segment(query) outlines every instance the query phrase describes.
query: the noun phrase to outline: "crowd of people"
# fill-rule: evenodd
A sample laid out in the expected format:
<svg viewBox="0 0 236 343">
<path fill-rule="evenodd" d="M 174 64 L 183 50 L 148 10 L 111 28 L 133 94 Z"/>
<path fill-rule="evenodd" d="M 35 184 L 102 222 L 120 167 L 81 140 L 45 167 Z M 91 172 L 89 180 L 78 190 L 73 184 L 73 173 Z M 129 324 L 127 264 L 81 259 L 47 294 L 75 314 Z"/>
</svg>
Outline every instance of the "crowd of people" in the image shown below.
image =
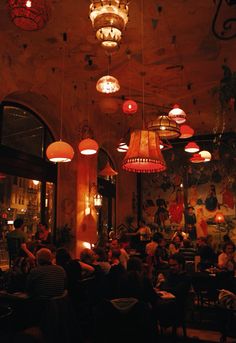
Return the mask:
<svg viewBox="0 0 236 343">
<path fill-rule="evenodd" d="M 198 238 L 196 242 L 191 240 L 181 228 L 175 232 L 168 243 L 161 232 L 156 232 L 152 235 L 146 232 L 144 237 L 144 230 L 140 230 L 141 244 L 138 244 L 135 250 L 129 246 L 129 236 L 120 240 L 114 238 L 104 247 L 99 246 L 81 251 L 79 259 L 73 259 L 69 251 L 64 246 L 53 250 L 49 233 L 46 225 L 42 224 L 36 238 L 37 244 L 32 252 L 27 246 L 25 236 L 22 230 L 23 222 L 20 218 L 14 221 L 15 230 L 7 236 L 8 247 L 11 251 L 11 261 L 6 288 L 8 292 L 25 292 L 37 305 L 37 318 L 44 313 L 45 308 L 38 306 L 38 299 L 49 299 L 62 296 L 66 291 L 76 313 L 83 337 L 89 334 L 92 343 L 101 340 L 108 342 L 115 324 L 122 323 L 129 332 L 126 336 L 131 341 L 143 342 L 147 337 L 154 342 L 157 338 L 157 323 L 168 323 L 176 328 L 179 323 L 184 321 L 186 303 L 191 286 L 191 275 L 186 266 L 191 264 L 192 270 L 203 271 L 213 267 L 234 274 L 236 269 L 236 256 L 234 244 L 228 237 L 224 237 L 225 243 L 222 252 L 218 253 L 212 248 L 209 241 L 203 237 Z M 113 342 L 122 340 L 122 329 Z M 163 299 L 163 294 L 170 294 L 174 296 L 167 300 Z M 126 314 L 126 323 L 122 318 L 122 313 Z M 198 257 L 196 266 L 196 255 Z M 41 312 L 39 316 L 39 307 Z"/>
</svg>

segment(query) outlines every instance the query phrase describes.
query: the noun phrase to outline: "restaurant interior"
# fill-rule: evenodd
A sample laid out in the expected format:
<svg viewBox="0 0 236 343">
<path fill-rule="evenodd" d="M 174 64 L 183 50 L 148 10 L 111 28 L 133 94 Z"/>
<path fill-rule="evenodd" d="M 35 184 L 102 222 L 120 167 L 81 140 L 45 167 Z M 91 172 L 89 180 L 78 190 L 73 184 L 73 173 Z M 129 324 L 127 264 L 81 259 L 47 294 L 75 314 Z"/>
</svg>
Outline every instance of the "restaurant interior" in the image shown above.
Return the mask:
<svg viewBox="0 0 236 343">
<path fill-rule="evenodd" d="M 236 52 L 236 0 L 197 1 L 191 0 L 79 0 L 5 0 L 0 3 L 1 66 L 0 71 L 0 158 L 0 336 L 7 342 L 24 341 L 45 342 L 50 341 L 94 343 L 110 341 L 108 335 L 120 325 L 126 328 L 117 337 L 125 342 L 144 342 L 143 336 L 152 342 L 186 341 L 197 342 L 235 342 L 236 304 Z M 61 336 L 55 337 L 43 330 L 48 325 L 14 325 L 13 335 L 9 333 L 20 312 L 27 308 L 24 289 L 9 291 L 6 278 L 13 266 L 8 237 L 16 228 L 15 219 L 21 219 L 28 249 L 37 257 L 37 251 L 46 247 L 38 243 L 39 226 L 44 222 L 51 238 L 49 247 L 56 262 L 57 250 L 65 247 L 74 260 L 91 265 L 83 256 L 84 250 L 94 251 L 101 247 L 113 256 L 119 250 L 120 264 L 123 249 L 128 256 L 124 269 L 132 258 L 140 260 L 146 276 L 163 302 L 152 303 L 151 319 L 146 323 L 149 333 L 132 330 L 133 321 L 146 325 L 139 317 L 138 307 L 132 318 L 128 317 L 125 325 L 120 317 L 114 317 L 118 324 L 115 328 L 109 308 L 97 302 L 101 295 L 94 291 L 94 276 L 81 264 L 86 277 L 79 281 L 78 291 L 84 300 L 77 304 L 69 316 L 71 320 Z M 170 290 L 158 288 L 158 274 L 168 279 L 171 261 L 182 266 L 176 255 L 180 254 L 184 239 L 196 253 L 184 265 L 184 272 L 191 274 L 192 280 L 188 290 L 188 304 L 184 304 L 184 313 L 180 322 L 168 317 L 170 312 L 182 313 L 178 306 L 178 296 Z M 221 267 L 219 256 L 226 253 L 227 244 L 232 246 L 232 268 Z M 216 256 L 210 262 L 201 257 L 201 244 L 211 248 Z M 108 287 L 97 276 L 93 265 L 96 285 L 104 290 Z M 158 256 L 157 250 L 165 240 L 166 258 Z M 232 296 L 230 306 L 224 304 L 222 289 Z M 81 333 L 78 337 L 71 327 L 76 320 Z M 101 325 L 104 321 L 111 327 L 105 335 Z M 63 297 L 63 316 L 70 310 Z M 138 299 L 139 311 L 146 313 L 142 302 Z M 55 313 L 48 311 L 48 321 L 55 317 Z M 116 298 L 129 299 L 130 294 L 124 292 L 125 296 Z M 155 250 L 146 247 L 154 242 Z M 56 300 L 58 313 L 62 309 Z M 151 325 L 155 316 L 155 330 Z M 175 242 L 176 235 L 183 238 Z"/>
</svg>

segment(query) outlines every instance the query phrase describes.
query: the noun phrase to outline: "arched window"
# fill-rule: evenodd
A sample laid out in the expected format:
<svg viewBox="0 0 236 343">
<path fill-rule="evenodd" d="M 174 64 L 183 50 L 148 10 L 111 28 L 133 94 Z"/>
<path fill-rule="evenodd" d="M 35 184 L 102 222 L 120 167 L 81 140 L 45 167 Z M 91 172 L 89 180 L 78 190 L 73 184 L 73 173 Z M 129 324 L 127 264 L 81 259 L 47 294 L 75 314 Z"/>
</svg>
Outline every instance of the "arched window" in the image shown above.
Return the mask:
<svg viewBox="0 0 236 343">
<path fill-rule="evenodd" d="M 10 102 L 2 102 L 0 110 L 0 156 L 1 160 L 0 167 L 0 240 L 4 240 L 6 233 L 11 230 L 13 221 L 17 217 L 24 219 L 25 229 L 29 235 L 34 235 L 37 225 L 41 221 L 45 221 L 53 232 L 55 224 L 55 196 L 57 177 L 57 166 L 46 160 L 45 149 L 53 141 L 53 137 L 50 131 L 43 121 L 30 109 L 18 104 Z"/>
</svg>

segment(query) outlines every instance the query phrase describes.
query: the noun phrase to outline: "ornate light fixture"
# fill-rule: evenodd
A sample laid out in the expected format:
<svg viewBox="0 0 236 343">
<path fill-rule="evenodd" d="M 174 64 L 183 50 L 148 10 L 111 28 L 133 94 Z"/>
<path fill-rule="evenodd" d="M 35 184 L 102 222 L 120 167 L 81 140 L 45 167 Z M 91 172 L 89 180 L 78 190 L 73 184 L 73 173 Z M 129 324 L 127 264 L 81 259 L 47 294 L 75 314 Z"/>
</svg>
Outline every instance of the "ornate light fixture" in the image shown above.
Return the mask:
<svg viewBox="0 0 236 343">
<path fill-rule="evenodd" d="M 133 100 L 129 99 L 130 100 L 125 100 L 122 107 L 124 113 L 130 115 L 132 115 L 136 113 L 138 108 L 138 107 L 137 103 Z"/>
<path fill-rule="evenodd" d="M 194 131 L 190 126 L 186 125 L 181 125 L 180 128 L 180 134 L 181 134 L 179 138 L 182 139 L 184 139 L 192 137 L 194 135 Z"/>
<path fill-rule="evenodd" d="M 115 171 L 111 166 L 109 162 L 110 161 L 107 161 L 106 166 L 99 172 L 99 176 L 110 177 L 115 176 L 119 173 Z"/>
<path fill-rule="evenodd" d="M 125 139 L 122 138 L 119 143 L 117 149 L 118 152 L 127 152 L 128 148 L 129 148 L 127 144 Z"/>
<path fill-rule="evenodd" d="M 169 112 L 168 116 L 175 121 L 176 121 L 177 124 L 183 124 L 186 120 L 186 113 L 179 107 L 180 106 L 176 104 L 172 107 L 174 108 Z"/>
<path fill-rule="evenodd" d="M 209 162 L 211 160 L 211 156 L 212 157 L 210 152 L 208 151 L 202 150 L 204 151 L 200 151 L 199 154 L 200 154 L 203 159 L 204 157 L 204 162 Z"/>
<path fill-rule="evenodd" d="M 184 150 L 189 153 L 197 153 L 200 149 L 198 145 L 194 142 L 190 142 L 185 146 Z"/>
<path fill-rule="evenodd" d="M 193 163 L 199 163 L 204 162 L 204 158 L 202 157 L 201 156 L 199 153 L 196 153 L 193 155 L 194 156 L 190 158 L 190 161 Z"/>
<path fill-rule="evenodd" d="M 177 138 L 180 136 L 180 131 L 179 126 L 175 121 L 171 119 L 167 116 L 165 115 L 163 115 L 156 118 L 156 119 L 148 123 L 148 129 L 153 131 L 157 131 L 160 138 L 168 139 L 172 139 Z"/>
<path fill-rule="evenodd" d="M 61 140 L 60 141 L 56 141 L 50 144 L 47 148 L 46 152 L 47 158 L 52 162 L 56 162 L 54 163 L 61 162 L 69 162 L 73 159 L 74 153 L 74 151 L 72 147 L 67 143 Z"/>
<path fill-rule="evenodd" d="M 80 142 L 78 146 L 79 150 L 82 155 L 92 155 L 97 153 L 99 147 L 97 142 L 93 139 L 89 138 L 85 138 Z"/>
<path fill-rule="evenodd" d="M 117 92 L 118 90 L 119 92 L 120 86 L 118 80 L 114 77 L 110 75 L 108 75 L 101 77 L 97 82 L 96 87 L 97 91 L 108 94 Z"/>
<path fill-rule="evenodd" d="M 131 133 L 129 148 L 124 159 L 122 163 L 122 168 L 127 171 L 141 173 L 152 173 L 164 171 L 166 169 L 166 165 L 160 150 L 160 144 L 158 135 L 156 132 L 147 130 L 136 130 Z"/>
<path fill-rule="evenodd" d="M 90 11 L 90 18 L 92 22 L 93 27 L 96 32 L 96 38 L 100 41 L 102 46 L 106 51 L 111 52 L 115 50 L 119 47 L 119 43 L 122 37 L 122 33 L 124 30 L 128 21 L 128 0 L 91 0 Z"/>
<path fill-rule="evenodd" d="M 93 196 L 93 203 L 96 210 L 97 215 L 99 215 L 99 210 L 100 210 L 102 206 L 102 202 L 103 198 L 101 194 L 97 193 Z"/>
<path fill-rule="evenodd" d="M 30 31 L 42 29 L 46 24 L 49 19 L 50 11 L 49 5 L 47 0 L 8 0 L 8 6 L 11 19 L 16 26 L 24 30 Z"/>
</svg>

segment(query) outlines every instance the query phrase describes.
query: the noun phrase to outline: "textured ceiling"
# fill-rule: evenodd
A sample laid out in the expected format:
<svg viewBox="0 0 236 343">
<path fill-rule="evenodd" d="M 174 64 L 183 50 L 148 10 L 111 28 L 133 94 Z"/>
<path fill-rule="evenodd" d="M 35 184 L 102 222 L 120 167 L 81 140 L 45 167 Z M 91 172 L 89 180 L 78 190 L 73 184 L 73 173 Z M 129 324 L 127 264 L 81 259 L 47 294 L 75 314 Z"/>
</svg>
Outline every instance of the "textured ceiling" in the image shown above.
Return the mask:
<svg viewBox="0 0 236 343">
<path fill-rule="evenodd" d="M 45 28 L 39 31 L 28 32 L 18 29 L 10 20 L 4 0 L 0 4 L 0 36 L 1 44 L 0 51 L 1 57 L 0 78 L 1 82 L 0 93 L 2 99 L 14 92 L 32 93 L 46 98 L 56 113 L 60 111 L 61 87 L 63 75 L 63 32 L 67 33 L 65 62 L 64 105 L 67 124 L 71 130 L 77 130 L 76 123 L 81 119 L 88 119 L 88 111 L 94 123 L 108 122 L 119 135 L 129 127 L 137 128 L 142 126 L 142 103 L 144 99 L 144 118 L 146 122 L 178 102 L 188 115 L 188 123 L 200 134 L 235 130 L 236 126 L 235 112 L 230 107 L 223 116 L 220 106 L 218 88 L 223 75 L 222 65 L 226 64 L 232 71 L 236 71 L 236 39 L 220 40 L 212 33 L 212 23 L 219 1 L 193 0 L 144 0 L 143 23 L 143 48 L 141 36 L 141 0 L 130 1 L 129 12 L 129 22 L 123 36 L 120 49 L 111 59 L 111 74 L 119 79 L 121 90 L 113 96 L 109 104 L 115 112 L 108 115 L 104 113 L 104 97 L 95 90 L 96 81 L 107 72 L 108 59 L 96 39 L 88 16 L 90 0 L 53 0 L 52 5 L 51 17 Z M 236 17 L 236 5 L 229 6 L 230 1 L 220 1 L 222 4 L 216 25 L 218 32 L 222 31 L 223 21 L 232 16 Z M 129 95 L 139 103 L 139 111 L 131 118 L 126 119 L 121 108 L 123 98 Z M 144 76 L 144 94 L 142 90 L 142 80 Z M 113 135 L 112 128 L 108 134 Z"/>
</svg>

